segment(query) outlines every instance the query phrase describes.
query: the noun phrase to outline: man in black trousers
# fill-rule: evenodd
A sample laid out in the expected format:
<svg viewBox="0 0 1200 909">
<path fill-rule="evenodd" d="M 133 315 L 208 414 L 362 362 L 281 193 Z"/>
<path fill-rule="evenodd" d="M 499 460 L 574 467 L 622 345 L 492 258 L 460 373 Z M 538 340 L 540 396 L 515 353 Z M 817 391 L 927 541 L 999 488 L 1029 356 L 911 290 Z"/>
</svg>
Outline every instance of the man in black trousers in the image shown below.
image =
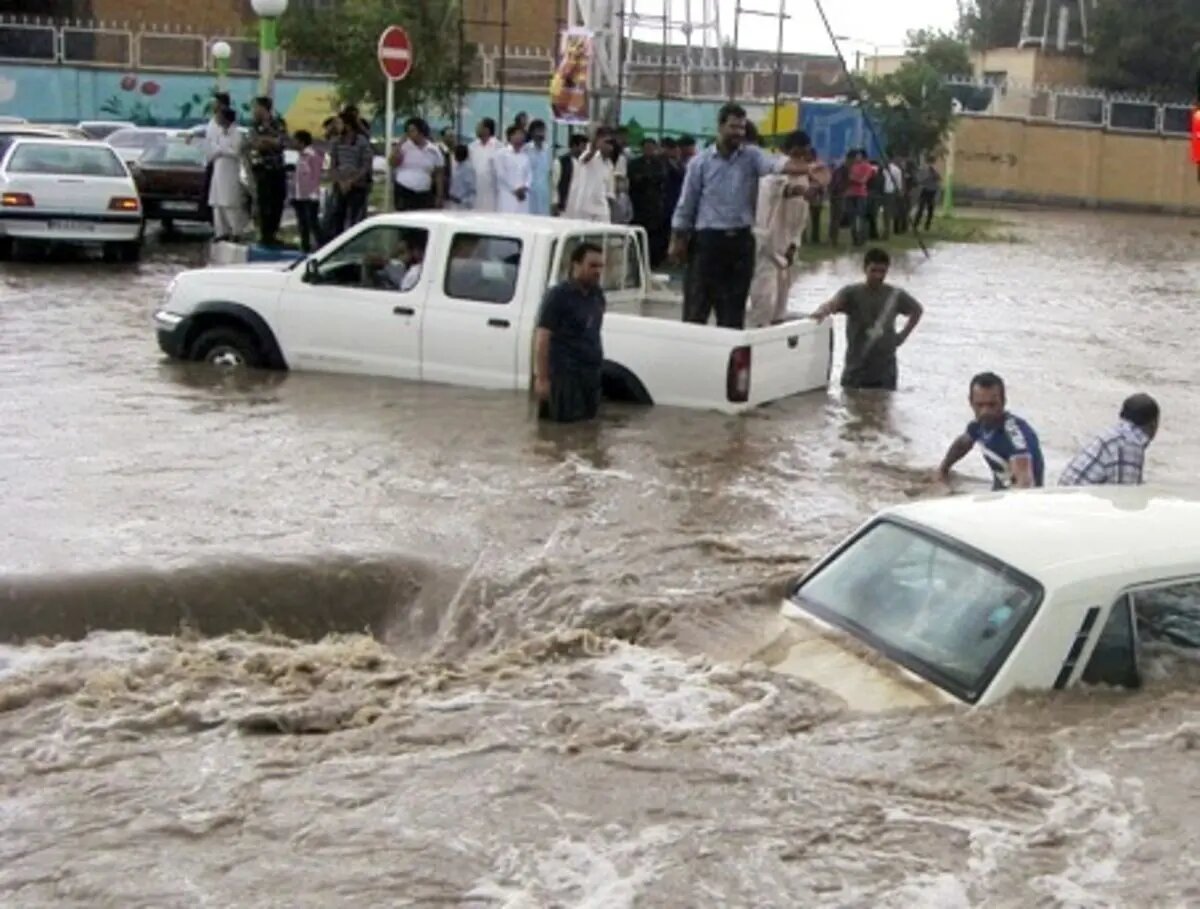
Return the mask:
<svg viewBox="0 0 1200 909">
<path fill-rule="evenodd" d="M 746 144 L 746 112 L 740 105 L 729 103 L 718 111 L 718 141 L 689 161 L 680 200 L 673 217 L 670 256 L 677 264 L 686 261 L 683 321 L 706 324 L 715 309 L 718 327 L 744 329 L 748 297 L 755 264 L 755 242 L 752 230 L 755 220 L 759 177 L 778 172 L 799 176 L 818 170 L 810 161 L 775 158 L 760 147 Z"/>
<path fill-rule="evenodd" d="M 250 130 L 251 168 L 255 183 L 260 242 L 266 246 L 278 245 L 278 233 L 286 201 L 287 188 L 284 151 L 287 134 L 285 122 L 274 114 L 272 100 L 268 97 L 255 98 L 253 109 L 253 123 Z"/>
</svg>

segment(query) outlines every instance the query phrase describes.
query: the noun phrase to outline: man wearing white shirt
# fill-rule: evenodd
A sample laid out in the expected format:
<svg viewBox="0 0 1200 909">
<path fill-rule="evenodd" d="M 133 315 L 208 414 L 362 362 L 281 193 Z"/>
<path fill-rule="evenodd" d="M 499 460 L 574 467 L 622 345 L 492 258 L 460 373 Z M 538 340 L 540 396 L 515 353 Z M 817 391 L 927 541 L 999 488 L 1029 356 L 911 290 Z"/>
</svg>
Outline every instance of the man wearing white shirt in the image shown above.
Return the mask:
<svg viewBox="0 0 1200 909">
<path fill-rule="evenodd" d="M 592 141 L 574 164 L 565 214 L 569 218 L 605 223 L 610 223 L 611 217 L 608 192 L 614 164 L 609 159 L 613 148 L 611 133 L 602 127 L 596 131 Z"/>
<path fill-rule="evenodd" d="M 515 125 L 508 128 L 506 136 L 508 143 L 495 157 L 493 161 L 496 191 L 496 208 L 499 213 L 528 214 L 530 210 L 529 194 L 532 181 L 532 170 L 530 158 L 521 151 L 526 137 L 521 127 Z"/>
<path fill-rule="evenodd" d="M 422 118 L 410 118 L 405 124 L 406 139 L 392 154 L 394 206 L 396 211 L 404 211 L 440 208 L 445 193 L 445 159 L 437 145 L 432 141 L 429 125 Z"/>
<path fill-rule="evenodd" d="M 469 159 L 476 176 L 476 193 L 474 209 L 481 212 L 491 212 L 496 210 L 496 185 L 493 164 L 494 158 L 501 150 L 501 145 L 495 137 L 495 121 L 491 118 L 483 118 L 476 127 L 477 139 L 469 146 Z"/>
<path fill-rule="evenodd" d="M 889 160 L 883 172 L 884 191 L 883 233 L 882 239 L 889 239 L 893 230 L 897 233 L 901 232 L 901 207 L 904 194 L 904 176 L 901 167 L 893 160 Z"/>
</svg>

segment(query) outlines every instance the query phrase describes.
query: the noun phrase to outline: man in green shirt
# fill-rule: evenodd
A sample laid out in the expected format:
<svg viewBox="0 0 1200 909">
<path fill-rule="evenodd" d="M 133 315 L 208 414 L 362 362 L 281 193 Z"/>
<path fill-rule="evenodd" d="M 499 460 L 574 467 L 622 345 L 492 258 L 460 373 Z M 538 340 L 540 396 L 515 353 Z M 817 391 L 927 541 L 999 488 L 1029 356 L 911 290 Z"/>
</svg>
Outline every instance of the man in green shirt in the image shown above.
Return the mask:
<svg viewBox="0 0 1200 909">
<path fill-rule="evenodd" d="M 891 261 L 888 252 L 875 247 L 866 253 L 864 262 L 866 277 L 865 282 L 844 287 L 829 301 L 817 309 L 811 316 L 819 322 L 840 312 L 846 316 L 847 349 L 841 383 L 844 388 L 857 389 L 896 390 L 898 374 L 896 350 L 905 343 L 920 321 L 924 307 L 906 292 L 885 283 Z M 895 323 L 898 316 L 905 316 L 907 320 L 902 330 L 896 332 Z"/>
</svg>

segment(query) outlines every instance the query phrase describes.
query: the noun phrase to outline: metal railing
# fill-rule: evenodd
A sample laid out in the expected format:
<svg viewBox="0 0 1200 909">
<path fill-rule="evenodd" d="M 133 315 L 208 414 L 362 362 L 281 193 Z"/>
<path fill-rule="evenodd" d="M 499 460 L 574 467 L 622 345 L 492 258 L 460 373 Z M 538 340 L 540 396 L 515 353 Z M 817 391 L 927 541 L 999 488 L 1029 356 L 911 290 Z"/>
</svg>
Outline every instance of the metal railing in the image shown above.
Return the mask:
<svg viewBox="0 0 1200 909">
<path fill-rule="evenodd" d="M 973 91 L 990 97 L 984 107 L 964 110 L 964 115 L 978 117 L 996 116 L 1022 118 L 1035 122 L 1043 122 L 1120 132 L 1173 136 L 1190 134 L 1191 106 L 1187 101 L 1164 101 L 1148 95 L 1112 92 L 1086 87 L 1024 83 L 1014 79 L 997 80 L 949 80 L 952 89 Z"/>
</svg>

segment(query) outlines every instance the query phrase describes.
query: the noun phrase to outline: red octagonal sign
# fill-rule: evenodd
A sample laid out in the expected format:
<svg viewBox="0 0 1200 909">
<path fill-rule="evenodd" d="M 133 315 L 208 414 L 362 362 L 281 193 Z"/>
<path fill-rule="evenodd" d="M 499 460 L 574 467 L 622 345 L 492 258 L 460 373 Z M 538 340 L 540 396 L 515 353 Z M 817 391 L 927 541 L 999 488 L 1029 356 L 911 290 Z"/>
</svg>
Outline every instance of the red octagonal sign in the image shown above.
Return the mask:
<svg viewBox="0 0 1200 909">
<path fill-rule="evenodd" d="M 378 47 L 378 59 L 382 70 L 386 77 L 393 81 L 403 80 L 410 72 L 412 65 L 412 53 L 409 36 L 404 28 L 397 26 L 389 26 L 381 35 Z"/>
</svg>

